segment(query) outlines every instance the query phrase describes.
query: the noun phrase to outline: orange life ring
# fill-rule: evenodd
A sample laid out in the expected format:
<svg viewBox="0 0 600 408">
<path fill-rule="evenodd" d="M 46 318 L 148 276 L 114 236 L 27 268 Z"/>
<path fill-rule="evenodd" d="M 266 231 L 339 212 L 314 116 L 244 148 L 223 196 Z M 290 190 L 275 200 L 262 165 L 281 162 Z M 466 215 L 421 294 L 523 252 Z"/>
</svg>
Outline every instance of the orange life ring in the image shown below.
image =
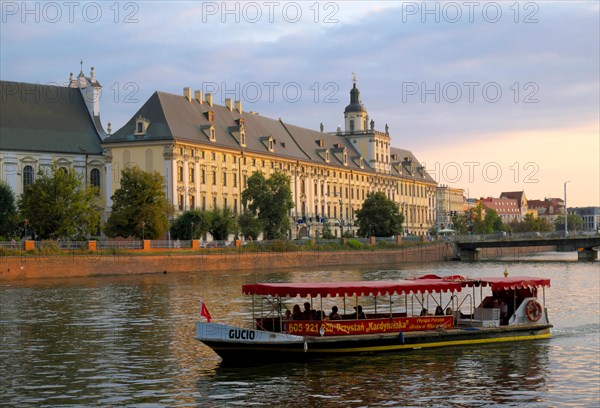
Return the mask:
<svg viewBox="0 0 600 408">
<path fill-rule="evenodd" d="M 533 322 L 537 322 L 541 318 L 542 314 L 542 307 L 539 302 L 533 299 L 530 299 L 525 308 L 526 315 L 529 321 Z"/>
</svg>

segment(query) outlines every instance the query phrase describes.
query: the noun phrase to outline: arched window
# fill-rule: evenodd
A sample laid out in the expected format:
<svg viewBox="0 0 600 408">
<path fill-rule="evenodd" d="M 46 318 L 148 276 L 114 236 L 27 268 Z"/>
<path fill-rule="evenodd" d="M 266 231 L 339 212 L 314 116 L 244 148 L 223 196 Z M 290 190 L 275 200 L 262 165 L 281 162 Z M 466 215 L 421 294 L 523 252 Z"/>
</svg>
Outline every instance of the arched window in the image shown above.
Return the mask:
<svg viewBox="0 0 600 408">
<path fill-rule="evenodd" d="M 352 118 L 349 122 L 350 130 L 350 132 L 354 132 L 355 124 L 354 125 L 354 121 Z"/>
<path fill-rule="evenodd" d="M 100 189 L 100 182 L 101 184 L 100 176 L 100 172 L 99 170 L 94 168 L 94 169 L 91 170 L 90 175 L 90 182 L 91 186 L 96 187 L 99 189 Z"/>
<path fill-rule="evenodd" d="M 26 187 L 34 182 L 34 174 L 33 167 L 29 165 L 28 165 L 23 168 L 23 187 L 25 190 L 25 186 Z"/>
</svg>

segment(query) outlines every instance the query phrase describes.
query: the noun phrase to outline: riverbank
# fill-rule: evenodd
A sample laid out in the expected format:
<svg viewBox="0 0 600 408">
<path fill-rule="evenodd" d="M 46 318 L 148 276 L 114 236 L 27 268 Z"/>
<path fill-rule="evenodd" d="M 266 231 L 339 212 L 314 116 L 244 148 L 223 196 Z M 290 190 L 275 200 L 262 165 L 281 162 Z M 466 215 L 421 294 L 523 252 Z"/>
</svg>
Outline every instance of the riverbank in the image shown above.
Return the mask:
<svg viewBox="0 0 600 408">
<path fill-rule="evenodd" d="M 452 260 L 456 255 L 452 246 L 447 243 L 435 243 L 414 247 L 401 247 L 397 249 L 293 251 L 285 252 L 253 252 L 241 250 L 232 252 L 215 252 L 203 251 L 178 254 L 134 255 L 127 253 L 105 254 L 82 254 L 9 256 L 0 257 L 0 281 L 34 278 L 70 277 L 93 276 L 126 275 L 152 273 L 173 273 L 226 270 L 283 269 L 287 268 L 356 265 L 366 265 L 425 262 L 436 262 Z"/>
</svg>

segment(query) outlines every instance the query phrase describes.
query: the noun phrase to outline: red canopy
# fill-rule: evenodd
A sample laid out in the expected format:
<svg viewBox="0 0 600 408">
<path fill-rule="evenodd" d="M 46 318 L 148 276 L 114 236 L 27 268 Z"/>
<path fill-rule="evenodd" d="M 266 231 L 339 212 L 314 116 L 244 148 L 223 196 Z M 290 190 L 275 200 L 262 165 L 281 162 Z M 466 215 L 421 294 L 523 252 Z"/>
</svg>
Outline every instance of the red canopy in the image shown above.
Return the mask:
<svg viewBox="0 0 600 408">
<path fill-rule="evenodd" d="M 421 279 L 417 280 L 381 281 L 324 282 L 312 283 L 263 283 L 243 285 L 242 290 L 245 295 L 265 295 L 286 297 L 287 296 L 293 297 L 298 296 L 304 297 L 327 296 L 380 295 L 441 292 L 448 291 L 461 291 L 462 287 L 461 282 L 446 281 L 439 279 Z"/>
<path fill-rule="evenodd" d="M 550 279 L 531 277 L 516 277 L 485 278 L 478 280 L 470 280 L 464 283 L 470 287 L 474 286 L 476 282 L 480 282 L 482 286 L 490 286 L 493 291 L 513 289 L 531 288 L 538 287 L 550 287 Z"/>
</svg>

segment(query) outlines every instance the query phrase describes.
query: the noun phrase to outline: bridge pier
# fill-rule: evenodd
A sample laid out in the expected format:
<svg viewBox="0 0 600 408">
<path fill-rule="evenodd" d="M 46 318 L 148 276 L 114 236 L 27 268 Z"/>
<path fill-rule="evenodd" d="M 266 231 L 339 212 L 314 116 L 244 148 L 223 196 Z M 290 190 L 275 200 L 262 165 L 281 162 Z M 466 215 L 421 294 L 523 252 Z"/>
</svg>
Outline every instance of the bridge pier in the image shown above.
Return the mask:
<svg viewBox="0 0 600 408">
<path fill-rule="evenodd" d="M 598 251 L 590 248 L 586 249 L 584 249 L 580 251 L 578 251 L 578 260 L 581 261 L 594 261 L 598 259 Z"/>
<path fill-rule="evenodd" d="M 475 262 L 479 261 L 481 256 L 479 247 L 475 249 L 471 250 L 472 249 L 461 249 L 460 252 L 460 260 L 462 261 L 471 262 Z"/>
</svg>

